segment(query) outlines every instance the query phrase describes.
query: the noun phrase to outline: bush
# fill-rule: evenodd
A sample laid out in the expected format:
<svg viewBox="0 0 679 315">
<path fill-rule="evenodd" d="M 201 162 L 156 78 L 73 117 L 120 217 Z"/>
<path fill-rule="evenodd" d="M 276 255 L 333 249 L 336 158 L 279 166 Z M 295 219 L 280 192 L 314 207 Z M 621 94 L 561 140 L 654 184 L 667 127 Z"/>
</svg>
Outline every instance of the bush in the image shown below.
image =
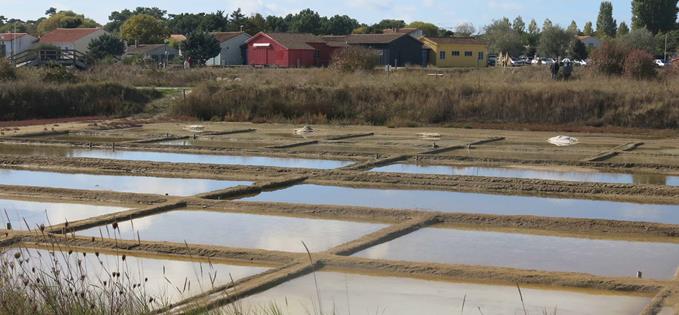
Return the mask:
<svg viewBox="0 0 679 315">
<path fill-rule="evenodd" d="M 16 74 L 16 70 L 14 66 L 7 61 L 6 59 L 2 58 L 0 58 L 0 81 L 5 81 L 14 80 L 17 78 Z"/>
<path fill-rule="evenodd" d="M 75 74 L 70 71 L 62 66 L 58 65 L 55 65 L 48 67 L 41 77 L 44 82 L 61 83 L 77 83 L 78 79 Z"/>
<path fill-rule="evenodd" d="M 0 121 L 6 121 L 30 119 L 70 117 L 102 115 L 127 115 L 142 112 L 146 103 L 161 96 L 159 92 L 151 90 L 141 90 L 111 83 L 63 84 L 36 84 L 32 82 L 21 82 L 17 83 L 0 83 Z"/>
<path fill-rule="evenodd" d="M 602 46 L 592 51 L 591 56 L 593 69 L 600 73 L 608 75 L 620 75 L 624 73 L 624 62 L 627 52 L 625 48 L 614 42 L 605 42 Z"/>
<path fill-rule="evenodd" d="M 654 78 L 657 74 L 656 69 L 656 65 L 653 56 L 645 50 L 638 49 L 634 49 L 626 56 L 624 64 L 624 71 L 625 75 L 629 77 L 637 80 Z"/>
<path fill-rule="evenodd" d="M 374 50 L 361 47 L 350 46 L 340 50 L 333 55 L 331 62 L 331 66 L 332 68 L 347 72 L 352 72 L 360 70 L 371 71 L 379 64 L 379 58 Z"/>
</svg>

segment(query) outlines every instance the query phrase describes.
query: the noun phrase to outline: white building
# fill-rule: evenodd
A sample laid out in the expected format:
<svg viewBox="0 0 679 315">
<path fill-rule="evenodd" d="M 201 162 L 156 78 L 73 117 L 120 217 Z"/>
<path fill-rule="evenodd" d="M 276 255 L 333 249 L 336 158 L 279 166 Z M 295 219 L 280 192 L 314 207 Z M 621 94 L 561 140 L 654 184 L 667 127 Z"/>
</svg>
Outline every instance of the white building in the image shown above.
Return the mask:
<svg viewBox="0 0 679 315">
<path fill-rule="evenodd" d="M 251 37 L 249 34 L 242 32 L 217 32 L 212 34 L 218 41 L 220 43 L 221 51 L 219 55 L 206 61 L 206 65 L 211 66 L 219 66 L 242 65 L 246 64 L 245 55 L 246 57 L 244 43 Z"/>
<path fill-rule="evenodd" d="M 88 46 L 91 41 L 103 35 L 108 33 L 100 28 L 58 28 L 40 37 L 40 44 L 45 44 L 57 46 L 64 50 L 76 50 L 85 54 L 89 50 Z"/>
<path fill-rule="evenodd" d="M 10 57 L 19 54 L 28 49 L 36 43 L 38 39 L 37 38 L 26 33 L 2 33 L 0 36 L 0 57 Z"/>
<path fill-rule="evenodd" d="M 577 36 L 577 39 L 581 41 L 586 47 L 591 48 L 596 48 L 600 47 L 602 43 L 598 38 L 591 36 Z"/>
</svg>

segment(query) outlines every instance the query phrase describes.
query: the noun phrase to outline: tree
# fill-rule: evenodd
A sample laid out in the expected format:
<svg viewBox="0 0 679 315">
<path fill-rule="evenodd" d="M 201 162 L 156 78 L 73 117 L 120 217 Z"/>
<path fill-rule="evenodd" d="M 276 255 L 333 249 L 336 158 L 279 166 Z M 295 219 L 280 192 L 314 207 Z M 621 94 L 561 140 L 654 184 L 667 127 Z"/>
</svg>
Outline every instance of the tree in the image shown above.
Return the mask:
<svg viewBox="0 0 679 315">
<path fill-rule="evenodd" d="M 206 61 L 218 55 L 221 50 L 220 44 L 214 36 L 206 32 L 194 32 L 188 36 L 184 44 L 184 49 L 186 56 L 190 59 L 193 64 L 200 65 L 204 65 Z"/>
<path fill-rule="evenodd" d="M 414 28 L 422 30 L 425 35 L 426 36 L 433 37 L 437 36 L 440 30 L 439 27 L 431 23 L 424 22 L 420 21 L 414 21 L 407 25 L 407 27 L 412 28 Z"/>
<path fill-rule="evenodd" d="M 244 31 L 245 32 L 249 34 L 256 34 L 262 31 L 266 31 L 268 26 L 265 19 L 261 14 L 258 13 L 251 16 L 247 19 L 246 25 Z"/>
<path fill-rule="evenodd" d="M 337 35 L 346 35 L 351 34 L 353 30 L 359 27 L 359 23 L 354 19 L 346 15 L 336 15 L 331 17 L 326 21 L 322 27 L 324 34 Z"/>
<path fill-rule="evenodd" d="M 168 37 L 170 33 L 164 22 L 152 16 L 144 14 L 136 15 L 128 19 L 121 27 L 121 37 L 127 41 L 143 44 L 155 44 L 164 42 Z"/>
<path fill-rule="evenodd" d="M 57 9 L 55 7 L 51 7 L 45 11 L 45 15 L 48 16 L 49 16 L 53 15 L 57 13 Z"/>
<path fill-rule="evenodd" d="M 671 55 L 674 51 L 675 53 L 679 47 L 679 29 L 676 30 L 667 32 L 668 33 L 659 33 L 655 36 L 656 40 L 656 49 L 655 54 L 664 56 L 665 52 Z M 677 66 L 677 64 L 674 65 Z"/>
<path fill-rule="evenodd" d="M 644 28 L 632 30 L 629 34 L 620 37 L 619 41 L 622 47 L 628 50 L 644 50 L 654 55 L 656 48 L 656 40 L 653 34 L 649 31 Z"/>
<path fill-rule="evenodd" d="M 613 4 L 609 1 L 602 1 L 600 8 L 596 26 L 597 27 L 596 32 L 600 37 L 607 37 L 611 38 L 615 37 L 617 29 L 617 23 L 613 16 Z"/>
<path fill-rule="evenodd" d="M 553 22 L 549 19 L 547 17 L 543 23 L 542 31 L 543 30 L 544 32 L 544 30 L 552 27 L 553 26 Z"/>
<path fill-rule="evenodd" d="M 677 15 L 678 11 L 677 5 L 678 1 L 676 0 L 632 0 L 632 20 L 633 28 L 646 28 L 654 34 L 669 31 L 676 28 Z"/>
<path fill-rule="evenodd" d="M 103 59 L 110 56 L 121 56 L 125 51 L 125 46 L 122 40 L 112 35 L 106 34 L 94 39 L 89 43 L 88 48 L 88 54 L 93 58 L 97 60 Z"/>
<path fill-rule="evenodd" d="M 476 33 L 476 29 L 473 24 L 469 23 L 463 23 L 459 24 L 455 27 L 454 32 L 455 36 L 460 37 L 469 37 L 473 34 Z"/>
<path fill-rule="evenodd" d="M 629 34 L 630 30 L 626 23 L 624 21 L 619 24 L 619 25 L 617 33 L 617 37 L 621 37 L 626 35 Z"/>
<path fill-rule="evenodd" d="M 522 34 L 526 32 L 526 26 L 521 16 L 517 16 L 514 20 L 512 25 L 514 30 L 515 31 L 520 34 Z"/>
<path fill-rule="evenodd" d="M 564 57 L 571 45 L 574 34 L 568 32 L 558 25 L 557 26 L 553 26 L 543 29 L 537 50 L 540 55 L 546 57 Z"/>
<path fill-rule="evenodd" d="M 531 34 L 539 34 L 540 32 L 540 30 L 535 19 L 531 19 L 531 20 L 528 27 L 528 32 Z"/>
<path fill-rule="evenodd" d="M 583 34 L 586 36 L 593 36 L 594 34 L 593 25 L 591 21 L 587 21 L 583 29 Z"/>
<path fill-rule="evenodd" d="M 301 11 L 296 15 L 294 17 L 290 26 L 290 31 L 297 33 L 308 33 L 319 34 L 321 25 L 321 19 L 320 15 L 316 12 L 310 9 L 306 9 Z"/>
<path fill-rule="evenodd" d="M 167 25 L 171 33 L 176 34 L 188 34 L 199 29 L 201 24 L 201 17 L 195 14 L 187 13 L 183 13 L 176 15 L 170 15 L 170 19 L 168 20 Z"/>
<path fill-rule="evenodd" d="M 537 51 L 537 47 L 539 43 L 540 35 L 540 29 L 535 19 L 532 19 L 529 24 L 528 29 L 528 33 L 523 35 L 523 42 L 528 48 L 527 54 L 531 56 L 535 55 Z"/>
<path fill-rule="evenodd" d="M 389 29 L 400 29 L 405 27 L 406 23 L 402 20 L 386 19 L 382 19 L 379 23 L 372 25 L 373 31 L 373 32 L 378 33 L 380 33 L 384 31 L 382 30 Z"/>
<path fill-rule="evenodd" d="M 576 35 L 580 33 L 580 31 L 577 25 L 577 23 L 573 20 L 568 27 L 567 30 L 569 33 L 576 34 Z"/>
<path fill-rule="evenodd" d="M 569 54 L 573 59 L 579 60 L 583 60 L 587 59 L 588 55 L 587 47 L 586 46 L 583 42 L 576 38 L 572 42 L 572 43 Z"/>
<path fill-rule="evenodd" d="M 241 27 L 245 27 L 246 19 L 240 8 L 238 8 L 238 9 L 232 12 L 228 21 L 229 25 L 229 31 L 240 31 Z"/>
<path fill-rule="evenodd" d="M 276 32 L 287 32 L 289 25 L 288 21 L 285 18 L 271 15 L 266 17 L 267 28 L 269 31 Z"/>
<path fill-rule="evenodd" d="M 165 16 L 167 12 L 156 7 L 138 7 L 133 11 L 127 9 L 120 11 L 113 11 L 109 16 L 109 22 L 104 27 L 104 29 L 110 32 L 119 33 L 122 25 L 131 17 L 135 15 L 146 14 L 162 20 Z"/>
<path fill-rule="evenodd" d="M 72 11 L 60 11 L 53 14 L 48 18 L 43 20 L 39 23 L 37 27 L 37 31 L 40 35 L 51 31 L 57 28 L 82 28 L 97 27 L 98 25 L 95 21 L 85 17 L 84 15 L 78 14 Z"/>
<path fill-rule="evenodd" d="M 523 42 L 521 37 L 511 26 L 508 19 L 505 18 L 501 20 L 495 20 L 489 25 L 485 27 L 485 37 L 490 43 L 491 50 L 497 53 L 503 52 L 504 53 L 508 53 L 512 56 L 519 56 L 524 50 Z"/>
</svg>

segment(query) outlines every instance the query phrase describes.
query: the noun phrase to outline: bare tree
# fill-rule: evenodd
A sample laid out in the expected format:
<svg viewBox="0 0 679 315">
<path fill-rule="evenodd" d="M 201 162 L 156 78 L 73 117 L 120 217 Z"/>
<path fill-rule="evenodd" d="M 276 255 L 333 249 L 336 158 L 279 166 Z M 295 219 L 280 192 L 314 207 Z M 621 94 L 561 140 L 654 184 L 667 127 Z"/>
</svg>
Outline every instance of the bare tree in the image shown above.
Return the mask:
<svg viewBox="0 0 679 315">
<path fill-rule="evenodd" d="M 468 37 L 475 33 L 476 33 L 476 29 L 472 23 L 468 23 L 466 22 L 457 25 L 454 30 L 455 36 L 460 37 Z"/>
</svg>

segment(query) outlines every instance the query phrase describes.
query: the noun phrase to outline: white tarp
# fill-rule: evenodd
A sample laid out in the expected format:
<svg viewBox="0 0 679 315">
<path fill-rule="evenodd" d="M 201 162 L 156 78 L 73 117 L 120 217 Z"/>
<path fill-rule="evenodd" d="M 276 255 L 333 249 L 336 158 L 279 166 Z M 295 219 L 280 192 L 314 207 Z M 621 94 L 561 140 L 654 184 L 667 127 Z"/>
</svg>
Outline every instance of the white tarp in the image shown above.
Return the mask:
<svg viewBox="0 0 679 315">
<path fill-rule="evenodd" d="M 577 138 L 569 136 L 562 135 L 558 135 L 560 136 L 552 137 L 546 141 L 557 146 L 569 146 L 577 144 L 579 141 Z"/>
</svg>

